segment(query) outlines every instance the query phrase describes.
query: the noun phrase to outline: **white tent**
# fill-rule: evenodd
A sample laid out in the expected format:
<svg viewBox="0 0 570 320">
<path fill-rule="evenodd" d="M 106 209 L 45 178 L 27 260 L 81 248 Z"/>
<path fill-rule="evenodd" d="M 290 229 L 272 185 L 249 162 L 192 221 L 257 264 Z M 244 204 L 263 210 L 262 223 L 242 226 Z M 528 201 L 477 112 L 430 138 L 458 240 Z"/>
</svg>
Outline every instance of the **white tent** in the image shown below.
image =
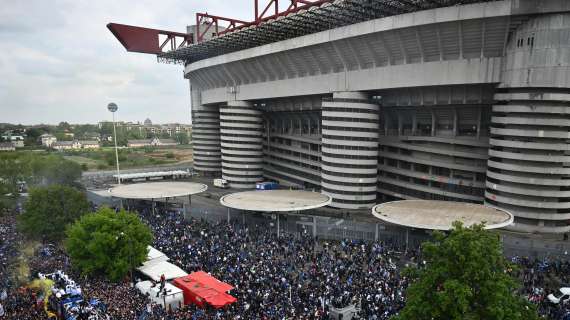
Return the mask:
<svg viewBox="0 0 570 320">
<path fill-rule="evenodd" d="M 184 298 L 182 290 L 169 283 L 165 283 L 165 288 L 167 292 L 166 296 L 161 293 L 157 295 L 158 291 L 160 288 L 160 283 L 153 287 L 151 281 L 141 281 L 134 286 L 144 295 L 148 295 L 152 302 L 161 305 L 166 310 L 170 309 L 175 310 L 183 306 L 184 302 Z"/>
<path fill-rule="evenodd" d="M 161 275 L 165 276 L 166 280 L 169 280 L 187 275 L 185 271 L 175 265 L 170 263 L 166 261 L 150 261 L 145 263 L 140 267 L 136 269 L 154 281 L 156 282 L 160 281 Z"/>
<path fill-rule="evenodd" d="M 147 257 L 147 261 L 145 262 L 156 261 L 168 261 L 169 259 L 164 253 L 158 250 L 151 246 L 149 246 L 147 247 L 149 251 Z"/>
</svg>

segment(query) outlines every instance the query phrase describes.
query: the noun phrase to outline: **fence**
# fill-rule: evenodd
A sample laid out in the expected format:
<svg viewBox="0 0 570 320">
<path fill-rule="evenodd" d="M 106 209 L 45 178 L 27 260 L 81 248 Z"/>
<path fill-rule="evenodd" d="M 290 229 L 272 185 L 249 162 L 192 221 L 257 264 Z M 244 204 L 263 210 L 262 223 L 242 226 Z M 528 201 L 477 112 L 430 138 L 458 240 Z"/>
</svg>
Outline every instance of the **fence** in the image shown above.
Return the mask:
<svg viewBox="0 0 570 320">
<path fill-rule="evenodd" d="M 245 213 L 235 210 L 229 211 L 225 208 L 217 208 L 193 203 L 190 211 L 190 216 L 200 219 L 204 219 L 212 222 L 227 221 L 229 214 L 230 223 L 237 223 L 250 226 L 266 226 L 277 232 L 278 226 L 280 231 L 298 236 L 303 233 L 309 233 L 323 240 L 351 240 L 380 241 L 394 245 L 399 248 L 405 248 L 407 243 L 409 248 L 417 248 L 423 242 L 431 238 L 430 233 L 422 230 L 407 230 L 403 228 L 347 219 L 317 216 L 309 216 L 289 214 L 264 214 L 249 212 Z M 514 256 L 524 256 L 541 259 L 546 258 L 554 258 L 566 260 L 570 260 L 570 254 L 569 243 L 564 241 L 535 239 L 511 234 L 500 234 L 503 245 L 504 254 L 509 257 Z"/>
</svg>

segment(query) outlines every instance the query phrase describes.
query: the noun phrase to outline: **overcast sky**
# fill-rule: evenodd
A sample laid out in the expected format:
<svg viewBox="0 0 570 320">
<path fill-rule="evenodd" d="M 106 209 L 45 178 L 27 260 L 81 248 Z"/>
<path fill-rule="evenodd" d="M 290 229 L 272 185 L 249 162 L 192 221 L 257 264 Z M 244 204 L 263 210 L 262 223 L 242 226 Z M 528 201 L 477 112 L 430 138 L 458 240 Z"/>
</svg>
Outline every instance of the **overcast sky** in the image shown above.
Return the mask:
<svg viewBox="0 0 570 320">
<path fill-rule="evenodd" d="M 148 117 L 155 123 L 177 122 L 190 123 L 190 107 L 189 84 L 183 77 L 183 67 L 179 65 L 158 64 L 154 55 L 127 53 L 106 27 L 107 23 L 114 22 L 167 30 L 184 32 L 187 25 L 192 24 L 198 11 L 246 20 L 253 20 L 253 0 L 27 0 L 0 0 L 0 123 L 6 122 L 28 124 L 48 123 L 55 124 L 65 120 L 71 123 L 92 123 L 110 119 L 111 115 L 106 109 L 107 103 L 112 101 L 118 104 L 120 121 L 142 121 Z"/>
</svg>

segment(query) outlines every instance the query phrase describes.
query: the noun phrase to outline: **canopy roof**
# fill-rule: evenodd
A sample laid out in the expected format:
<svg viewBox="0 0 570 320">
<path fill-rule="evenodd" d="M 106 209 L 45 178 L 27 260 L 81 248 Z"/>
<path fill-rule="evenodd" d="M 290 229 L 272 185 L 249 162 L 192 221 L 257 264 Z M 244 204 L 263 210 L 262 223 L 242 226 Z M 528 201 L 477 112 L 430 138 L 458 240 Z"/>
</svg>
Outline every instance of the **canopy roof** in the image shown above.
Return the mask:
<svg viewBox="0 0 570 320">
<path fill-rule="evenodd" d="M 188 274 L 185 271 L 175 265 L 170 263 L 166 261 L 150 261 L 145 263 L 140 267 L 136 269 L 154 281 L 160 281 L 161 275 L 165 274 L 164 275 L 167 280 L 173 279 L 185 276 Z"/>
<path fill-rule="evenodd" d="M 125 184 L 117 186 L 109 190 L 110 195 L 113 197 L 127 199 L 157 199 L 178 197 L 201 193 L 207 190 L 207 186 L 205 184 L 190 182 L 151 182 L 149 183 L 145 183 Z"/>
<path fill-rule="evenodd" d="M 331 203 L 331 197 L 327 195 L 316 192 L 296 190 L 267 190 L 263 191 L 248 191 L 235 193 L 226 195 L 220 198 L 220 203 L 227 207 L 241 210 L 267 212 L 276 212 L 299 211 L 313 209 L 323 207 Z"/>
<path fill-rule="evenodd" d="M 199 306 L 204 306 L 204 302 L 216 308 L 220 308 L 230 304 L 236 302 L 236 298 L 226 293 L 234 287 L 226 283 L 222 282 L 203 271 L 198 271 L 186 276 L 178 278 L 173 281 L 174 285 L 182 289 L 185 293 L 185 304 L 193 303 Z"/>
<path fill-rule="evenodd" d="M 148 248 L 147 261 L 145 262 L 156 261 L 168 261 L 169 259 L 164 253 L 158 250 L 151 246 L 146 247 Z"/>
<path fill-rule="evenodd" d="M 512 214 L 504 210 L 492 207 L 477 204 L 460 202 L 427 200 L 402 200 L 379 204 L 372 208 L 373 215 L 386 222 L 393 224 L 415 228 L 433 230 L 449 230 L 453 228 L 452 224 L 456 221 L 462 222 L 465 226 L 469 226 L 485 222 L 485 229 L 493 229 L 505 227 L 513 223 L 514 218 Z"/>
<path fill-rule="evenodd" d="M 148 293 L 152 296 L 156 296 L 160 288 L 160 285 L 155 285 L 153 288 L 153 284 L 152 282 L 147 280 L 148 281 L 143 281 L 136 283 L 135 287 L 142 293 L 144 294 Z M 174 295 L 182 293 L 183 291 L 179 288 L 169 283 L 165 283 L 165 288 L 167 292 L 166 296 L 174 296 Z M 162 291 L 160 294 L 161 298 L 162 296 Z"/>
<path fill-rule="evenodd" d="M 187 63 L 229 53 L 297 37 L 370 20 L 435 8 L 465 4 L 493 1 L 493 0 L 403 0 L 385 0 L 381 1 L 359 0 L 321 0 L 312 2 L 316 5 L 305 10 L 296 10 L 292 13 L 265 21 L 256 25 L 240 28 L 234 28 L 234 31 L 213 38 L 209 40 L 178 48 L 158 55 L 159 61 L 170 63 Z M 115 36 L 125 45 L 123 38 L 118 32 L 114 32 Z M 159 33 L 164 31 L 158 30 L 152 30 L 151 32 Z M 159 46 L 157 40 L 155 46 Z"/>
</svg>

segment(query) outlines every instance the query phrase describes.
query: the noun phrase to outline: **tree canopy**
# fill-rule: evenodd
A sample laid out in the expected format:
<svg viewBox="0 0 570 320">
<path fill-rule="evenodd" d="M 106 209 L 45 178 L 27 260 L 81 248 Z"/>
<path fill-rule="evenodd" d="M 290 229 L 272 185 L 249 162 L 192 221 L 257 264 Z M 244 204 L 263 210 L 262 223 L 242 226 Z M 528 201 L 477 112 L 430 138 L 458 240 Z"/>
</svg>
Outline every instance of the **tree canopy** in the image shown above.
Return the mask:
<svg viewBox="0 0 570 320">
<path fill-rule="evenodd" d="M 0 180 L 4 183 L 15 186 L 18 181 L 25 181 L 30 186 L 37 185 L 60 184 L 75 186 L 80 178 L 82 170 L 80 165 L 72 161 L 64 159 L 61 155 L 31 152 L 14 152 L 8 153 L 0 154 Z"/>
<path fill-rule="evenodd" d="M 57 184 L 44 187 L 37 187 L 30 190 L 28 199 L 24 206 L 24 213 L 19 218 L 19 226 L 24 233 L 29 237 L 35 239 L 61 240 L 65 235 L 65 227 L 89 211 L 89 204 L 86 198 L 85 194 L 71 187 Z"/>
<path fill-rule="evenodd" d="M 73 265 L 78 268 L 81 273 L 89 275 L 96 274 L 103 274 L 113 281 L 117 281 L 123 278 L 131 269 L 135 268 L 145 261 L 148 253 L 147 247 L 152 241 L 152 234 L 150 230 L 140 219 L 137 215 L 123 210 L 117 213 L 111 209 L 104 207 L 94 213 L 85 215 L 68 229 L 65 244 L 67 252 L 71 258 Z"/>
<path fill-rule="evenodd" d="M 176 134 L 175 139 L 179 144 L 184 145 L 189 144 L 189 138 L 188 134 L 184 132 L 181 132 Z"/>
<path fill-rule="evenodd" d="M 422 253 L 426 266 L 408 270 L 413 282 L 407 291 L 407 305 L 394 320 L 524 320 L 538 319 L 535 307 L 517 293 L 518 283 L 512 274 L 513 267 L 503 256 L 500 242 L 497 235 L 485 230 L 483 225 L 477 225 L 466 229 L 457 221 L 452 231 L 447 236 L 440 232 L 435 233 L 433 242 L 424 243 Z"/>
</svg>

